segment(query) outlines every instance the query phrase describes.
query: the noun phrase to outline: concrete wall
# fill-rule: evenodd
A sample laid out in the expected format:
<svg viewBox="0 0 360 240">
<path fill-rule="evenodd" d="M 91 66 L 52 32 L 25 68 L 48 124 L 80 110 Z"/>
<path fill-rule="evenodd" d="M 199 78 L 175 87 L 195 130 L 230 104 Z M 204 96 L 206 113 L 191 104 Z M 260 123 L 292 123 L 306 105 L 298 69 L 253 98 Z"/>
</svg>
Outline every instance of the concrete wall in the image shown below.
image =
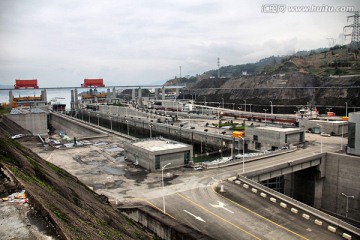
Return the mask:
<svg viewBox="0 0 360 240">
<path fill-rule="evenodd" d="M 104 133 L 97 130 L 89 126 L 84 124 L 80 124 L 66 117 L 56 113 L 51 113 L 50 116 L 50 124 L 57 130 L 61 130 L 65 131 L 67 135 L 71 138 L 75 137 L 79 139 L 103 135 Z"/>
<path fill-rule="evenodd" d="M 183 239 L 192 240 L 197 240 L 214 239 L 194 229 L 183 224 L 178 223 L 173 219 L 147 206 L 145 207 L 119 208 L 122 214 L 130 218 L 144 226 L 146 228 L 155 233 L 159 238 L 167 240 L 185 240 Z"/>
<path fill-rule="evenodd" d="M 360 223 L 360 158 L 352 156 L 332 153 L 327 153 L 325 164 L 325 176 L 323 186 L 323 193 L 321 205 L 321 209 L 334 213 L 340 216 L 346 216 L 346 198 L 341 194 L 344 193 L 349 196 L 354 196 L 354 200 L 349 198 L 348 204 L 348 218 L 356 221 Z"/>
<path fill-rule="evenodd" d="M 34 134 L 35 135 L 39 134 L 42 135 L 47 135 L 48 133 L 47 120 L 47 115 L 46 111 L 41 113 L 37 113 L 19 114 L 10 114 L 9 113 L 8 118 L 24 128 L 24 129 L 28 130 Z"/>
</svg>

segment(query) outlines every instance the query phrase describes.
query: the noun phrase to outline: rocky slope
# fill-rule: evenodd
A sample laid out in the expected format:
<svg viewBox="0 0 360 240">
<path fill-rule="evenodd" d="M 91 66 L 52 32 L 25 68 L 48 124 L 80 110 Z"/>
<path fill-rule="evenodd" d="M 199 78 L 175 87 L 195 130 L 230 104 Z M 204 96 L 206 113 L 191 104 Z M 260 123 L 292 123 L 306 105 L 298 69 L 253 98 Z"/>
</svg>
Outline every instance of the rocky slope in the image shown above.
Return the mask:
<svg viewBox="0 0 360 240">
<path fill-rule="evenodd" d="M 29 198 L 29 202 L 38 209 L 44 217 L 48 217 L 57 229 L 63 239 L 154 239 L 153 235 L 147 232 L 133 222 L 123 216 L 110 206 L 105 196 L 99 195 L 92 191 L 77 179 L 64 170 L 42 159 L 30 150 L 25 148 L 16 141 L 9 138 L 12 133 L 7 131 L 20 126 L 6 127 L 10 124 L 5 124 L 3 118 L 0 118 L 0 163 L 15 175 L 23 189 L 26 189 Z M 29 140 L 25 138 L 21 141 Z"/>
</svg>

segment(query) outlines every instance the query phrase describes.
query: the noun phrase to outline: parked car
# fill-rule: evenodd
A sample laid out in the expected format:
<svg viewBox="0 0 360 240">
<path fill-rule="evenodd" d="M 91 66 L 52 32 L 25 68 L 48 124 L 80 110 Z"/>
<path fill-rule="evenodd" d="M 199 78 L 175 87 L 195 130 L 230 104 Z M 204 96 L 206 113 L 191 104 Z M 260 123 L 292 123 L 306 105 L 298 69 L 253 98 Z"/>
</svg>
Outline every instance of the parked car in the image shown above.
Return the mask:
<svg viewBox="0 0 360 240">
<path fill-rule="evenodd" d="M 327 133 L 323 132 L 319 135 L 326 137 L 330 137 L 331 135 Z"/>
</svg>

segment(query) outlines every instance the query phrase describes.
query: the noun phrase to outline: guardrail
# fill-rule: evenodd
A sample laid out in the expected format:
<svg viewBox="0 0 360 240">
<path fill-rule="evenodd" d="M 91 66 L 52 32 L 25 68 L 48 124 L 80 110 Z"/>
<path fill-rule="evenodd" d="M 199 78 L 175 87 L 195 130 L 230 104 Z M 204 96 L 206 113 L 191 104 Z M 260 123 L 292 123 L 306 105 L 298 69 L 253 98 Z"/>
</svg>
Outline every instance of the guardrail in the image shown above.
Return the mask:
<svg viewBox="0 0 360 240">
<path fill-rule="evenodd" d="M 332 216 L 321 211 L 289 197 L 264 186 L 245 177 L 239 175 L 232 177 L 228 178 L 228 181 L 231 182 L 251 191 L 255 194 L 257 194 L 261 197 L 268 199 L 275 204 L 279 204 L 279 206 L 283 208 L 288 210 L 294 214 L 298 214 L 302 216 L 303 220 L 312 221 L 317 225 L 327 228 L 331 232 L 340 234 L 344 238 L 350 240 L 354 237 L 359 238 L 360 236 L 360 229 L 339 219 Z"/>
</svg>

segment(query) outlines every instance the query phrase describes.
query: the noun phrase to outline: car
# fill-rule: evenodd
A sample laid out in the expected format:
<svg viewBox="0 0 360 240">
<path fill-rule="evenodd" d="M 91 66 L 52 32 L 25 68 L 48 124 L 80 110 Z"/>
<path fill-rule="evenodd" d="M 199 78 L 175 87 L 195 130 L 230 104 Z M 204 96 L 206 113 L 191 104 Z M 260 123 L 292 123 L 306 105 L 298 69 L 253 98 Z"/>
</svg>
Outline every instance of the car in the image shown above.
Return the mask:
<svg viewBox="0 0 360 240">
<path fill-rule="evenodd" d="M 23 137 L 25 135 L 23 134 L 17 134 L 12 136 L 11 135 L 11 139 L 18 139 Z"/>
<path fill-rule="evenodd" d="M 319 135 L 326 137 L 330 137 L 331 135 L 327 133 L 323 132 Z"/>
<path fill-rule="evenodd" d="M 203 170 L 205 168 L 201 166 L 197 166 L 199 167 L 194 167 L 194 170 L 199 171 L 199 170 Z"/>
</svg>

